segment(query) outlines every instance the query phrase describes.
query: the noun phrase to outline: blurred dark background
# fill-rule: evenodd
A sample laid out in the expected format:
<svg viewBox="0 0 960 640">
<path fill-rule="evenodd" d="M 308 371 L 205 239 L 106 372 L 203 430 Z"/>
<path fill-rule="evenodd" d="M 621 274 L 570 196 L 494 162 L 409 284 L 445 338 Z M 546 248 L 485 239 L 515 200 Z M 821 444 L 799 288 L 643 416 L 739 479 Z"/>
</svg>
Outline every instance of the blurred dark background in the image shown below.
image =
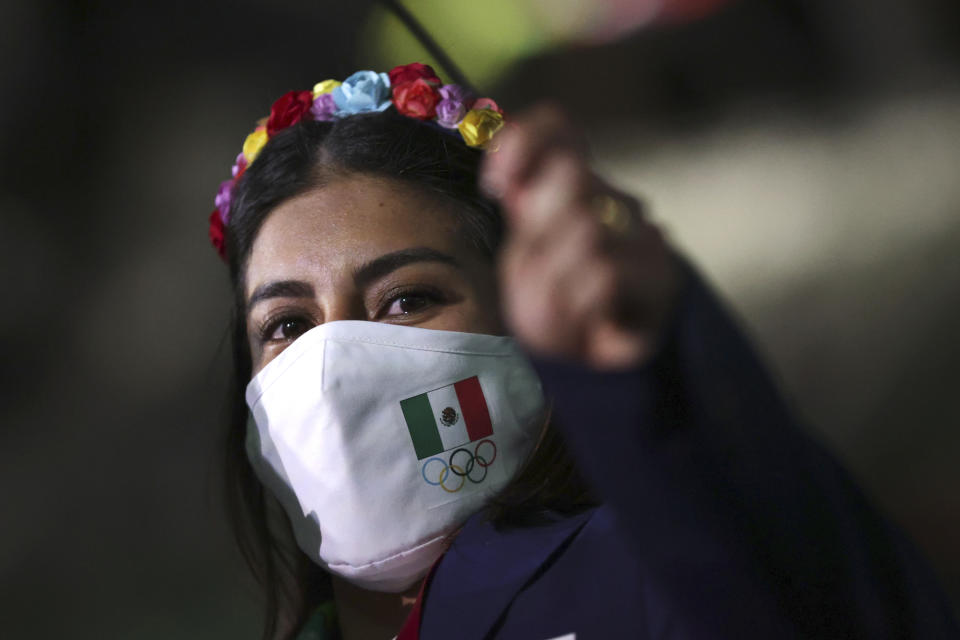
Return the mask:
<svg viewBox="0 0 960 640">
<path fill-rule="evenodd" d="M 0 325 L 0 636 L 15 638 L 256 638 L 260 625 L 258 593 L 233 546 L 219 497 L 219 441 L 227 374 L 228 280 L 205 235 L 214 195 L 253 123 L 281 93 L 368 66 L 383 70 L 412 60 L 396 24 L 364 2 L 339 3 L 297 0 L 210 2 L 3 0 L 0 8 L 0 264 L 5 281 Z M 483 3 L 479 22 L 472 3 L 407 2 L 486 92 L 512 111 L 548 96 L 565 106 L 590 135 L 598 164 L 619 183 L 647 198 L 655 214 L 736 308 L 806 422 L 842 458 L 877 504 L 913 536 L 955 599 L 960 603 L 960 411 L 957 404 L 960 312 L 960 6 L 954 0 L 742 0 L 705 15 L 650 22 L 613 41 L 577 30 L 604 2 L 535 0 Z M 469 41 L 496 45 L 497 58 L 463 47 Z"/>
</svg>

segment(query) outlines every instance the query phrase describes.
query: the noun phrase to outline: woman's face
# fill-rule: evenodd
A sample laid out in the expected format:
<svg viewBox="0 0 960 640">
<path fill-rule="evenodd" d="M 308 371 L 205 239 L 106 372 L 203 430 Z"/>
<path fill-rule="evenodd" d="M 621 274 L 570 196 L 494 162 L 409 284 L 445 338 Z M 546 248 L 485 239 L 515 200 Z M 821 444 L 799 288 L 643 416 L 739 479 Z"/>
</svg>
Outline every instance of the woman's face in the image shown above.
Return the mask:
<svg viewBox="0 0 960 640">
<path fill-rule="evenodd" d="M 284 202 L 267 216 L 252 246 L 246 273 L 246 324 L 254 375 L 304 332 L 320 324 L 336 320 L 364 320 L 456 331 L 496 334 L 502 332 L 494 271 L 489 259 L 462 238 L 454 206 L 400 181 L 354 173 Z"/>
</svg>

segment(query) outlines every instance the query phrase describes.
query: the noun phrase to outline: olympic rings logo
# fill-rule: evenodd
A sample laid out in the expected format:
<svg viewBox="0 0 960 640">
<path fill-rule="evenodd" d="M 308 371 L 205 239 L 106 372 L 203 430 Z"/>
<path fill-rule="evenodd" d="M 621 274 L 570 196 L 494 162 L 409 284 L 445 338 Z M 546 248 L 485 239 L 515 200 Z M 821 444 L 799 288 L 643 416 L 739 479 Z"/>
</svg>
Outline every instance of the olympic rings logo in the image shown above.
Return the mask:
<svg viewBox="0 0 960 640">
<path fill-rule="evenodd" d="M 465 448 L 458 448 L 452 451 L 447 461 L 440 457 L 433 457 L 424 462 L 421 471 L 424 481 L 433 486 L 439 486 L 446 492 L 455 493 L 461 490 L 467 481 L 477 484 L 482 483 L 486 477 L 488 469 L 493 463 L 497 456 L 497 445 L 491 440 L 485 439 L 478 442 L 472 452 Z M 480 448 L 486 444 L 491 449 L 486 451 L 489 457 L 481 455 Z M 454 478 L 459 478 L 459 482 Z"/>
</svg>

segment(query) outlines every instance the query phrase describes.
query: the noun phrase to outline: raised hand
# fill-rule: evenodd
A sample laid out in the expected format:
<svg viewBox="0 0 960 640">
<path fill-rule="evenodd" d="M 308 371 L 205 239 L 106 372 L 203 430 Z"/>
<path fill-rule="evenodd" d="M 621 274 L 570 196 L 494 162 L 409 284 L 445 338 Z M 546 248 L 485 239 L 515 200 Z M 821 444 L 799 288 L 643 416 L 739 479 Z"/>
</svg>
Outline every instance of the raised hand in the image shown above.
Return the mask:
<svg viewBox="0 0 960 640">
<path fill-rule="evenodd" d="M 503 314 L 512 332 L 531 352 L 549 357 L 579 360 L 601 370 L 619 369 L 643 364 L 652 354 L 679 289 L 680 273 L 677 260 L 659 230 L 645 218 L 638 200 L 614 189 L 591 171 L 583 141 L 558 109 L 543 105 L 516 118 L 493 141 L 493 151 L 488 153 L 481 175 L 481 185 L 502 203 L 509 230 L 501 256 L 500 279 Z"/>
</svg>

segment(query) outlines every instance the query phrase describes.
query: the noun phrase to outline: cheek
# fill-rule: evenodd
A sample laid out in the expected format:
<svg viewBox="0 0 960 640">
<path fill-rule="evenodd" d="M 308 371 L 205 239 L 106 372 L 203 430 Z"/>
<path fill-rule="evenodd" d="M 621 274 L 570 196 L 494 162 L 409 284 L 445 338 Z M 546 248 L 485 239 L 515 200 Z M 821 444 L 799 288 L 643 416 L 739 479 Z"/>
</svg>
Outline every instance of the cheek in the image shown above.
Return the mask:
<svg viewBox="0 0 960 640">
<path fill-rule="evenodd" d="M 506 332 L 500 311 L 499 298 L 497 289 L 491 285 L 489 289 L 476 299 L 476 307 L 474 315 L 474 328 L 469 331 L 475 333 L 483 333 L 497 335 L 502 335 Z"/>
<path fill-rule="evenodd" d="M 247 343 L 250 355 L 251 367 L 251 379 L 257 375 L 263 368 L 281 352 L 286 345 L 277 348 L 277 345 L 267 344 L 263 344 L 259 339 L 254 328 L 248 328 L 247 333 Z"/>
<path fill-rule="evenodd" d="M 474 279 L 475 285 L 470 295 L 455 309 L 458 326 L 455 330 L 473 333 L 500 335 L 505 334 L 505 328 L 500 311 L 498 287 L 493 273 L 489 270 L 484 270 L 481 277 Z"/>
<path fill-rule="evenodd" d="M 255 377 L 272 358 L 272 357 L 264 353 L 264 351 L 257 346 L 256 341 L 248 337 L 248 342 L 251 358 L 251 378 Z"/>
<path fill-rule="evenodd" d="M 428 329 L 497 335 L 501 333 L 499 319 L 497 314 L 491 314 L 485 309 L 477 305 L 477 300 L 470 298 L 452 306 L 447 307 L 431 318 L 414 326 Z"/>
</svg>

